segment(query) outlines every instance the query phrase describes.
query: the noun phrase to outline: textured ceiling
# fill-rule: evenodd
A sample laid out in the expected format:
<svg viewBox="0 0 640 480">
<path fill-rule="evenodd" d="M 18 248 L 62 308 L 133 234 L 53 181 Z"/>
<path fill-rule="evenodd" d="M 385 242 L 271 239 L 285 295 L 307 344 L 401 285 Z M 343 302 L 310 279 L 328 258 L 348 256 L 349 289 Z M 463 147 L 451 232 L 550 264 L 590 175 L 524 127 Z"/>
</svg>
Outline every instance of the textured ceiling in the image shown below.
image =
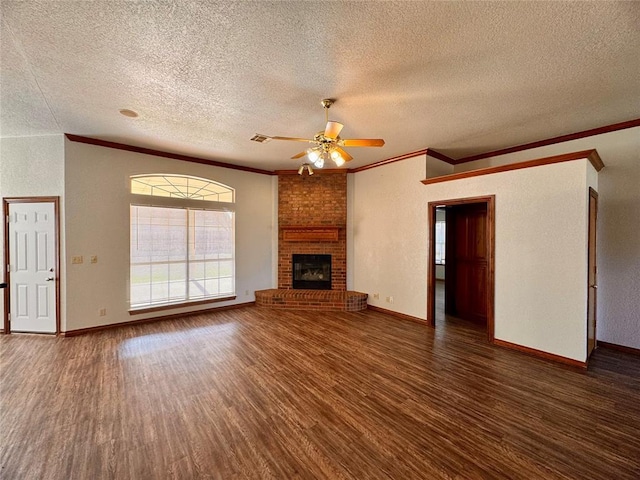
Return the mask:
<svg viewBox="0 0 640 480">
<path fill-rule="evenodd" d="M 248 140 L 255 134 L 310 137 L 324 126 L 321 98 L 337 98 L 329 117 L 345 124 L 342 137 L 383 137 L 387 144 L 382 148 L 351 148 L 350 168 L 429 147 L 455 158 L 634 119 L 640 117 L 640 2 L 462 2 L 160 1 L 2 1 L 0 135 L 4 137 L 70 133 L 266 169 L 295 168 L 302 161 L 288 160 L 305 144 L 273 141 L 262 145 Z M 135 110 L 140 117 L 131 119 L 117 113 L 124 108 Z"/>
</svg>

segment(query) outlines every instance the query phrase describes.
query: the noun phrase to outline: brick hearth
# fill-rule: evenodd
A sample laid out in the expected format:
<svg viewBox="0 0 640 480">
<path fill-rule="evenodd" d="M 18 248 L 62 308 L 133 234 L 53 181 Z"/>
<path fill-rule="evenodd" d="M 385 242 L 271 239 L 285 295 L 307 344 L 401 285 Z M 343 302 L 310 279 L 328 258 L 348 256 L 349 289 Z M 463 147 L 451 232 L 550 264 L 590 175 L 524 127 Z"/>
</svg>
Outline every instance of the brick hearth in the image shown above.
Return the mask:
<svg viewBox="0 0 640 480">
<path fill-rule="evenodd" d="M 325 310 L 354 311 L 360 311 L 367 308 L 367 294 L 353 291 L 306 290 L 300 289 L 270 289 L 255 292 L 256 298 L 256 305 L 264 307 L 286 309 Z"/>
</svg>

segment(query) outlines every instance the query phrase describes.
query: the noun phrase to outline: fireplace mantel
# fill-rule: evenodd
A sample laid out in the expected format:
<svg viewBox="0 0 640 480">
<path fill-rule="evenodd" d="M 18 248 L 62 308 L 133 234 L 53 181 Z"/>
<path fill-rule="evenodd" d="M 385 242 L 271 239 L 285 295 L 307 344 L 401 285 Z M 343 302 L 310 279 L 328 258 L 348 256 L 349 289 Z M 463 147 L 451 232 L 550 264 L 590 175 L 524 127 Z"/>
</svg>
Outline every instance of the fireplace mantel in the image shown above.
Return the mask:
<svg viewBox="0 0 640 480">
<path fill-rule="evenodd" d="M 321 242 L 339 242 L 339 233 L 341 226 L 329 226 L 325 225 L 317 226 L 303 226 L 299 225 L 295 226 L 281 226 L 280 228 L 282 232 L 282 240 L 290 242 L 306 242 L 310 241 Z"/>
</svg>

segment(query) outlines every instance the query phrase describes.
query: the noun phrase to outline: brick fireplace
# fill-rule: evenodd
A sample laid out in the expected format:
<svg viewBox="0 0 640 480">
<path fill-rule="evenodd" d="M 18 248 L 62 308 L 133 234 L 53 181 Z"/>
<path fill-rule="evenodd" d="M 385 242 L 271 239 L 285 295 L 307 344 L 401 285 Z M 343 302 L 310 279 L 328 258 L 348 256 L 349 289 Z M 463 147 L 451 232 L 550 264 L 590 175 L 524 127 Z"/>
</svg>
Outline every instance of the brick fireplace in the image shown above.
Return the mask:
<svg viewBox="0 0 640 480">
<path fill-rule="evenodd" d="M 313 175 L 281 174 L 278 179 L 278 221 L 279 225 L 278 246 L 278 289 L 292 289 L 292 254 L 331 255 L 332 290 L 346 291 L 346 230 L 347 208 L 347 173 L 342 171 L 338 173 L 317 173 Z"/>
<path fill-rule="evenodd" d="M 278 289 L 265 290 L 256 292 L 256 304 L 273 308 L 300 308 L 322 310 L 339 310 L 356 311 L 366 308 L 366 294 L 355 292 L 347 292 L 346 283 L 347 266 L 346 262 L 347 174 L 344 170 L 324 171 L 316 171 L 315 175 L 298 175 L 296 171 L 286 172 L 278 174 Z M 318 256 L 331 255 L 331 290 L 315 290 L 293 289 L 293 266 L 292 261 L 294 253 Z"/>
</svg>

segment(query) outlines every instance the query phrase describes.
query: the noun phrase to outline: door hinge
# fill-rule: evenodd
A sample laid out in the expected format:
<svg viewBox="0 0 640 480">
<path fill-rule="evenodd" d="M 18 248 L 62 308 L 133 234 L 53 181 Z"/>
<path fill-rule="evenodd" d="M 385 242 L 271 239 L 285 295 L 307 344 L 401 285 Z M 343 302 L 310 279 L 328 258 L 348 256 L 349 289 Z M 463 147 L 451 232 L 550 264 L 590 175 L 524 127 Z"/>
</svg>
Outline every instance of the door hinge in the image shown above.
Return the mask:
<svg viewBox="0 0 640 480">
<path fill-rule="evenodd" d="M 9 224 L 10 222 L 10 215 L 6 215 L 6 223 Z"/>
<path fill-rule="evenodd" d="M 8 313 L 8 322 L 11 322 L 11 313 Z"/>
</svg>

